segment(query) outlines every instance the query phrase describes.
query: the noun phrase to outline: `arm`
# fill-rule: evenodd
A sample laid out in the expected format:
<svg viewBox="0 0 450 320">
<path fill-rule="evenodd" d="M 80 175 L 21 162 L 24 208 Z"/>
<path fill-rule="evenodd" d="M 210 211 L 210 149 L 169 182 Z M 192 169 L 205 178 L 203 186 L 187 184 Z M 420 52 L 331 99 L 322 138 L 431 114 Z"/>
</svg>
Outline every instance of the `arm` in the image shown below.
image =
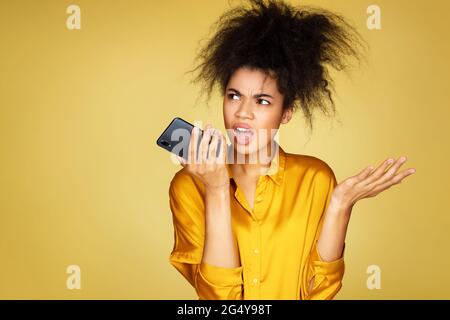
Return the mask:
<svg viewBox="0 0 450 320">
<path fill-rule="evenodd" d="M 231 219 L 229 187 L 216 189 L 207 189 L 205 193 L 205 239 L 203 255 L 200 271 L 203 282 L 220 284 L 214 290 L 210 291 L 212 293 L 206 298 L 215 299 L 242 299 L 242 268 L 239 260 L 237 244 L 232 230 Z"/>
<path fill-rule="evenodd" d="M 310 299 L 333 299 L 342 286 L 342 281 L 345 269 L 343 254 L 344 253 L 346 232 L 350 218 L 351 208 L 341 208 L 335 199 L 331 198 L 324 215 L 324 219 L 319 238 L 314 247 L 310 262 L 313 270 L 318 267 L 320 268 L 310 281 L 308 294 Z M 326 288 L 322 286 L 323 289 L 317 290 L 321 280 L 325 280 Z"/>
<path fill-rule="evenodd" d="M 199 179 L 205 187 L 204 198 L 199 200 L 197 192 L 197 199 L 185 199 L 183 205 L 176 196 L 171 196 L 171 207 L 182 220 L 188 215 L 196 214 L 190 221 L 179 221 L 182 223 L 173 223 L 179 231 L 183 230 L 184 236 L 178 237 L 196 248 L 196 257 L 197 263 L 193 264 L 182 263 L 172 260 L 172 264 L 183 274 L 194 287 L 201 299 L 242 299 L 243 286 L 242 271 L 239 260 L 237 245 L 232 229 L 230 203 L 229 180 L 226 168 L 223 164 L 215 168 L 218 170 L 205 170 L 198 166 L 189 167 L 189 173 Z M 215 154 L 214 147 L 221 136 L 217 135 L 212 140 L 209 153 Z M 224 156 L 226 148 L 225 140 L 222 136 L 222 152 L 219 156 Z M 179 193 L 191 192 L 189 186 L 185 186 Z M 196 143 L 196 136 L 194 132 L 191 144 Z M 204 207 L 199 208 L 195 205 L 204 202 Z M 190 162 L 194 155 L 190 155 L 188 162 Z M 179 159 L 184 167 L 186 163 Z M 202 139 L 201 146 L 205 143 Z M 207 135 L 203 140 L 207 141 Z M 182 210 L 177 211 L 177 207 Z"/>
<path fill-rule="evenodd" d="M 225 188 L 215 189 L 207 189 L 205 195 L 205 218 L 206 222 L 205 233 L 205 242 L 202 262 L 217 266 L 228 268 L 233 268 L 240 267 L 240 263 L 239 259 L 237 246 L 232 229 L 231 220 L 229 187 L 227 185 Z"/>
<path fill-rule="evenodd" d="M 317 174 L 314 181 L 314 194 L 323 195 L 313 200 L 310 222 L 312 227 L 316 226 L 316 230 L 311 249 L 304 266 L 303 277 L 302 297 L 305 299 L 332 299 L 341 288 L 345 267 L 343 253 L 345 246 L 345 233 L 348 221 L 339 218 L 334 208 L 336 208 L 332 199 L 332 193 L 337 183 L 333 171 L 328 166 L 325 170 L 321 169 Z"/>
<path fill-rule="evenodd" d="M 170 256 L 170 262 L 188 281 L 194 288 L 201 300 L 206 299 L 242 299 L 243 290 L 242 267 L 237 263 L 231 263 L 226 261 L 239 261 L 237 257 L 237 249 L 231 250 L 229 254 L 224 254 L 228 248 L 237 248 L 230 228 L 220 228 L 221 223 L 231 228 L 231 221 L 214 214 L 208 214 L 206 208 L 220 208 L 227 196 L 220 195 L 223 201 L 218 201 L 214 194 L 206 195 L 203 203 L 200 191 L 196 187 L 191 178 L 185 174 L 177 174 L 173 180 L 169 191 L 170 207 L 173 214 L 173 220 L 175 233 L 174 237 L 175 241 L 173 250 Z M 229 242 L 220 242 L 228 238 Z M 214 227 L 207 228 L 208 223 Z M 232 259 L 224 259 L 225 256 Z"/>
<path fill-rule="evenodd" d="M 346 234 L 352 208 L 341 206 L 339 202 L 332 196 L 331 200 L 327 208 L 321 233 L 317 244 L 321 259 L 327 262 L 339 259 L 342 255 L 344 247 Z"/>
<path fill-rule="evenodd" d="M 396 161 L 393 159 L 387 159 L 374 170 L 371 165 L 356 175 L 348 178 L 338 184 L 332 171 L 331 172 L 330 186 L 325 206 L 326 210 L 323 223 L 318 241 L 313 249 L 309 263 L 309 270 L 315 269 L 315 266 L 319 265 L 322 272 L 312 270 L 309 274 L 317 275 L 324 280 L 325 286 L 321 285 L 318 281 L 311 279 L 308 292 L 308 296 L 312 298 L 332 298 L 340 288 L 344 270 L 343 256 L 345 248 L 345 238 L 353 207 L 361 199 L 372 197 L 389 188 L 394 185 L 399 184 L 406 177 L 414 173 L 416 169 L 410 169 L 397 173 L 401 165 L 406 161 L 406 157 L 401 157 Z M 323 290 L 318 289 L 321 286 Z"/>
<path fill-rule="evenodd" d="M 406 157 L 400 157 L 395 163 L 393 159 L 387 159 L 374 171 L 371 165 L 357 175 L 348 178 L 338 185 L 333 191 L 329 205 L 325 217 L 322 233 L 319 240 L 319 250 L 324 260 L 329 261 L 336 259 L 340 256 L 343 249 L 347 228 L 353 207 L 358 201 L 364 198 L 372 197 L 396 184 L 400 183 L 407 176 L 415 172 L 415 170 L 406 170 L 396 175 L 395 174 L 403 163 L 406 161 Z M 394 163 L 392 167 L 386 171 L 390 164 Z"/>
</svg>

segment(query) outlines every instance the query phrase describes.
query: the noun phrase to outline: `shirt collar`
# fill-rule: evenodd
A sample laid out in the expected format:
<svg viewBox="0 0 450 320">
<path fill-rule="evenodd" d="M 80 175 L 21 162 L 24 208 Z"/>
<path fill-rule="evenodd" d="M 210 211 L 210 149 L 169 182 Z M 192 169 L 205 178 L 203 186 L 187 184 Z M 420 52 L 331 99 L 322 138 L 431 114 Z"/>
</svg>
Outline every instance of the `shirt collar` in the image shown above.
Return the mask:
<svg viewBox="0 0 450 320">
<path fill-rule="evenodd" d="M 266 175 L 274 181 L 276 185 L 280 186 L 283 179 L 285 168 L 286 158 L 286 154 L 282 147 L 277 143 L 277 149 L 276 153 L 271 162 L 269 169 L 265 174 Z M 233 174 L 231 168 L 231 164 L 227 163 L 229 164 L 226 165 L 229 177 L 231 179 L 233 178 Z"/>
</svg>

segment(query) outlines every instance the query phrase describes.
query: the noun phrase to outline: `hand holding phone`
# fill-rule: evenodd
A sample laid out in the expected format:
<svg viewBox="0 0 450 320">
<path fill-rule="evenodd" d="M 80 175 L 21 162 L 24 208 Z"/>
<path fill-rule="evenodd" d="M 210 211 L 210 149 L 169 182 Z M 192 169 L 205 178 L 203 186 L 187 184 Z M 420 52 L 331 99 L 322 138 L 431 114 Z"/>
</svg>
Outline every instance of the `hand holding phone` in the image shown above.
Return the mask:
<svg viewBox="0 0 450 320">
<path fill-rule="evenodd" d="M 189 145 L 193 128 L 194 128 L 194 125 L 178 117 L 175 117 L 168 126 L 163 132 L 157 140 L 157 145 L 171 152 L 187 161 L 188 159 Z M 203 130 L 199 128 L 200 138 L 198 139 L 197 150 L 203 137 Z M 221 144 L 219 140 L 219 144 L 217 148 L 216 157 L 218 156 L 221 148 Z"/>
<path fill-rule="evenodd" d="M 177 155 L 180 162 L 190 175 L 194 176 L 200 180 L 204 185 L 206 190 L 210 190 L 228 192 L 230 184 L 226 161 L 228 149 L 224 135 L 218 130 L 209 130 L 213 128 L 209 125 L 205 126 L 205 131 L 196 127 L 194 131 L 194 126 L 186 121 L 176 117 L 158 139 L 157 144 L 167 150 Z"/>
</svg>

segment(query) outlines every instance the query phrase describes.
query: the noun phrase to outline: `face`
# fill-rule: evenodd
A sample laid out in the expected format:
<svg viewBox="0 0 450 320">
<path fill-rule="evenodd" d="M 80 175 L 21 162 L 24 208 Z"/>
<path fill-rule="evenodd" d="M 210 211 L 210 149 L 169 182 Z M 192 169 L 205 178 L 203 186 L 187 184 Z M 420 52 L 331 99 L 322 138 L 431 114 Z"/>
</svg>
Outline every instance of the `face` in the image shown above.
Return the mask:
<svg viewBox="0 0 450 320">
<path fill-rule="evenodd" d="M 261 156 L 269 157 L 272 151 L 271 146 L 274 138 L 281 124 L 288 123 L 292 116 L 292 107 L 283 112 L 283 96 L 278 90 L 276 80 L 262 71 L 249 69 L 243 67 L 234 72 L 227 85 L 225 92 L 223 106 L 223 113 L 226 131 L 235 151 L 238 154 L 237 159 L 245 159 L 246 163 L 258 163 L 262 162 Z"/>
</svg>

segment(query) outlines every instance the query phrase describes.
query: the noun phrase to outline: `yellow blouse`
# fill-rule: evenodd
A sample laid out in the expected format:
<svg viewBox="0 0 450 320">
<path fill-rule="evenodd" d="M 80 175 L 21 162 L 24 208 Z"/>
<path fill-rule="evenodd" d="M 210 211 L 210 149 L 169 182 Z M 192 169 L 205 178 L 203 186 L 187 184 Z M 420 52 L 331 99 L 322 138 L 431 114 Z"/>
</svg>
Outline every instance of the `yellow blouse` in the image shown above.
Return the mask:
<svg viewBox="0 0 450 320">
<path fill-rule="evenodd" d="M 230 202 L 233 228 L 239 251 L 241 266 L 236 268 L 228 268 L 215 266 L 202 262 L 205 224 L 203 195 L 205 191 L 203 183 L 191 175 L 183 168 L 174 175 L 169 188 L 169 197 L 174 227 L 174 246 L 169 258 L 170 263 L 186 278 L 195 289 L 200 299 L 242 299 L 247 300 L 268 299 L 332 299 L 341 288 L 344 271 L 344 251 L 338 260 L 327 262 L 321 260 L 316 246 L 323 221 L 324 214 L 330 200 L 331 194 L 337 182 L 333 171 L 324 161 L 312 156 L 287 153 L 279 146 L 266 175 L 260 175 L 256 188 L 254 208 L 250 208 L 242 190 L 235 183 L 229 163 L 227 167 L 230 178 Z M 312 277 L 315 281 L 311 292 L 308 291 Z"/>
</svg>

